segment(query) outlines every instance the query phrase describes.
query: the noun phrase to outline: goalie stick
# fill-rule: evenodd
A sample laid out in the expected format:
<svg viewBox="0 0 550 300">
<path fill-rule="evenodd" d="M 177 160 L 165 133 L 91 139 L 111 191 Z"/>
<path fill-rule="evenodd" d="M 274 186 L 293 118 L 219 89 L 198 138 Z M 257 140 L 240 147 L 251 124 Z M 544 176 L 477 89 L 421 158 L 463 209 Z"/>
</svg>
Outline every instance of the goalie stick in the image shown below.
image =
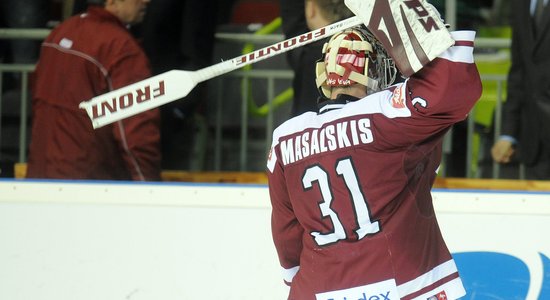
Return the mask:
<svg viewBox="0 0 550 300">
<path fill-rule="evenodd" d="M 88 101 L 80 102 L 79 108 L 85 109 L 95 129 L 179 99 L 184 97 L 199 83 L 271 57 L 305 45 L 330 36 L 345 29 L 362 24 L 361 20 L 355 16 L 324 27 L 285 40 L 244 55 L 195 71 L 171 70 L 135 83 L 95 97 Z"/>
<path fill-rule="evenodd" d="M 415 73 L 440 54 L 455 43 L 436 10 L 426 0 L 345 0 L 345 4 L 356 16 L 332 24 L 277 43 L 244 55 L 195 71 L 172 70 L 93 98 L 89 101 L 81 102 L 79 107 L 86 110 L 94 128 L 98 128 L 170 102 L 183 98 L 199 83 L 229 72 L 330 36 L 354 26 L 365 24 L 368 28 L 384 46 L 403 75 L 407 77 Z"/>
</svg>

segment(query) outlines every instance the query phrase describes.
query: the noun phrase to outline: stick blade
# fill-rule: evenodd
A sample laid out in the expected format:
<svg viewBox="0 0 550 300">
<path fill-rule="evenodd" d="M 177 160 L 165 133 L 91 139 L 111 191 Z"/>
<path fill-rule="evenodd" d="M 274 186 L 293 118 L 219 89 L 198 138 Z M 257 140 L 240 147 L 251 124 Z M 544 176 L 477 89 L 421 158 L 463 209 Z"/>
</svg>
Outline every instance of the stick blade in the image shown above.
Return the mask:
<svg viewBox="0 0 550 300">
<path fill-rule="evenodd" d="M 167 103 L 180 99 L 188 95 L 191 90 L 196 86 L 197 82 L 194 71 L 171 70 L 110 92 L 95 97 L 88 101 L 81 102 L 78 107 L 85 109 L 92 123 L 94 129 L 101 127 L 137 114 L 141 112 L 155 108 Z"/>
</svg>

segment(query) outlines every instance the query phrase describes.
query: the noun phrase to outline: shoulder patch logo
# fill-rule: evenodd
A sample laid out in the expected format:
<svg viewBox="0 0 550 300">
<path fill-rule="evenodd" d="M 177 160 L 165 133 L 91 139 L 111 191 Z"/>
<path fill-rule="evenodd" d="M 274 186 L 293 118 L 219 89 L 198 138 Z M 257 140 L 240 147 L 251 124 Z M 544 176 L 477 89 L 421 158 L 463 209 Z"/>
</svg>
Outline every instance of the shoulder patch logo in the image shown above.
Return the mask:
<svg viewBox="0 0 550 300">
<path fill-rule="evenodd" d="M 435 295 L 428 298 L 426 299 L 429 300 L 446 300 L 448 299 L 445 292 L 446 291 L 442 291 L 440 292 Z"/>
<path fill-rule="evenodd" d="M 397 108 L 404 108 L 405 106 L 404 100 L 404 96 L 401 91 L 401 87 L 400 87 L 393 89 L 393 94 L 391 99 L 391 103 L 392 107 Z"/>
</svg>

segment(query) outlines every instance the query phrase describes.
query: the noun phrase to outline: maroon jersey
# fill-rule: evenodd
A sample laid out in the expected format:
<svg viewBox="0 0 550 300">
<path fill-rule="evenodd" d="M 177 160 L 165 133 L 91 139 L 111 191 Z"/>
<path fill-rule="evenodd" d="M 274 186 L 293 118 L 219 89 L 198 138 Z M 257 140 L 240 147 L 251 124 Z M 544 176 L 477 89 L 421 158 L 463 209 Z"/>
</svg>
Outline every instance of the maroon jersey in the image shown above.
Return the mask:
<svg viewBox="0 0 550 300">
<path fill-rule="evenodd" d="M 319 113 L 308 112 L 287 121 L 274 131 L 273 142 L 268 161 L 269 190 L 272 204 L 272 232 L 285 280 L 291 286 L 289 299 L 303 300 L 316 299 L 372 299 L 429 299 L 442 296 L 455 300 L 465 294 L 456 266 L 441 234 L 432 205 L 431 190 L 441 158 L 441 146 L 444 135 L 453 124 L 465 119 L 482 92 L 480 78 L 473 60 L 474 31 L 453 32 L 456 44 L 404 82 L 356 101 L 350 102 L 334 100 L 321 107 Z"/>
<path fill-rule="evenodd" d="M 161 171 L 160 132 L 160 113 L 158 109 L 153 109 L 96 130 L 93 129 L 92 124 L 85 111 L 79 108 L 79 103 L 93 97 L 144 79 L 150 76 L 149 62 L 140 46 L 125 26 L 116 16 L 99 6 L 91 6 L 86 13 L 71 17 L 55 28 L 42 45 L 41 54 L 34 74 L 32 130 L 27 173 L 27 178 L 89 179 L 120 180 L 160 180 Z"/>
</svg>

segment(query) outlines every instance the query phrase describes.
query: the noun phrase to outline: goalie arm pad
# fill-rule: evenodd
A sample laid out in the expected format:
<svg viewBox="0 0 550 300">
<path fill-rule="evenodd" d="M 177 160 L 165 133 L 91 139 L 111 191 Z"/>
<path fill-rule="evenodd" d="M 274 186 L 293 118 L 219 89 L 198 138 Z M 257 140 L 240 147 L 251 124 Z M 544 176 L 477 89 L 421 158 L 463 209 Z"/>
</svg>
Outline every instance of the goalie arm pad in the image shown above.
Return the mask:
<svg viewBox="0 0 550 300">
<path fill-rule="evenodd" d="M 381 42 L 388 53 L 394 60 L 399 70 L 404 76 L 410 77 L 455 43 L 435 8 L 424 0 L 345 0 L 346 5 L 367 27 L 376 38 Z"/>
</svg>

